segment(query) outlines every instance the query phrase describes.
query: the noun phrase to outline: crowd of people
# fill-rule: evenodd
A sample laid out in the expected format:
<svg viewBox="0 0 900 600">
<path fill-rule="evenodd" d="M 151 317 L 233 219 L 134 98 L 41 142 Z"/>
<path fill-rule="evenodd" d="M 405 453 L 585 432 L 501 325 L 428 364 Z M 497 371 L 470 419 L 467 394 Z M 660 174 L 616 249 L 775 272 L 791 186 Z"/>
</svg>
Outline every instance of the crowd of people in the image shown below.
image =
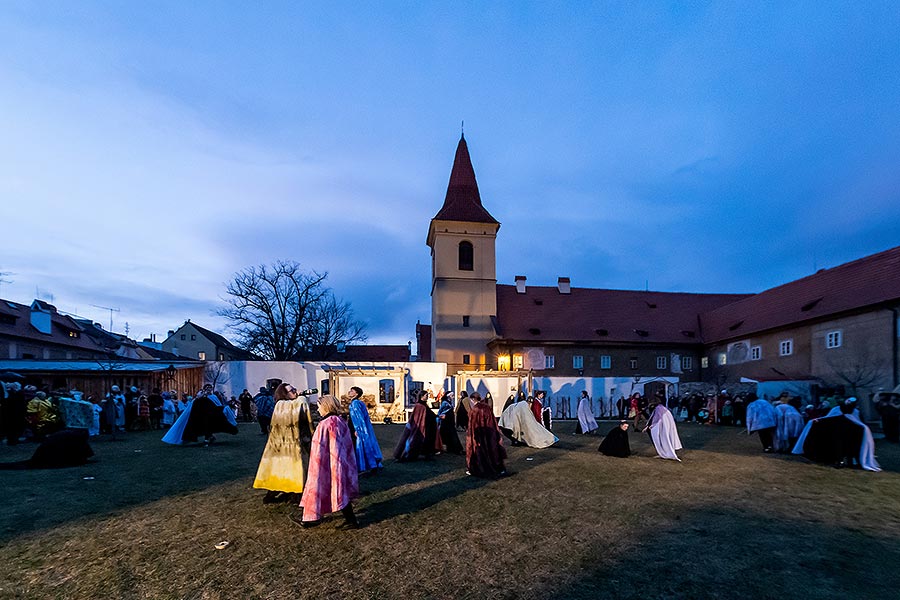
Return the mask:
<svg viewBox="0 0 900 600">
<path fill-rule="evenodd" d="M 202 440 L 208 447 L 219 433 L 237 434 L 239 421 L 256 423 L 267 440 L 252 487 L 266 491 L 263 503 L 290 502 L 303 509 L 291 519 L 303 527 L 315 527 L 330 513 L 342 513 L 346 529 L 359 526 L 351 504 L 359 494 L 359 477 L 379 473 L 385 466 L 361 387 L 350 387 L 344 399 L 324 394 L 314 406 L 293 386 L 283 382 L 274 389 L 262 386 L 254 397 L 245 388 L 238 398 L 229 399 L 208 384 L 192 396 L 154 389 L 147 395 L 136 387 L 111 386 L 103 398 L 82 398 L 80 392 L 40 390 L 13 380 L 0 384 L 0 423 L 8 444 L 13 445 L 30 437 L 51 449 L 68 448 L 62 454 L 90 456 L 87 435 L 165 429 L 164 442 L 178 445 Z M 786 392 L 773 401 L 752 394 L 695 394 L 667 398 L 661 391 L 648 398 L 638 393 L 617 400 L 618 419 L 602 438 L 598 451 L 607 456 L 623 458 L 631 454 L 629 431 L 648 435 L 659 458 L 680 461 L 677 452 L 682 449 L 677 421 L 743 427 L 748 434 L 758 436 L 763 453 L 798 453 L 816 462 L 878 471 L 872 432 L 859 418 L 856 398 L 827 397 L 806 405 Z M 392 455 L 398 464 L 445 455 L 464 455 L 466 475 L 493 479 L 506 475 L 504 437 L 514 446 L 546 449 L 560 440 L 553 432 L 553 411 L 544 391 L 511 393 L 496 419 L 491 394 L 445 392 L 435 401 L 426 390 L 413 390 L 414 404 Z M 900 397 L 886 394 L 874 402 L 884 421 L 885 438 L 896 443 L 900 432 Z M 578 402 L 575 435 L 595 436 L 601 433 L 590 396 L 583 391 Z M 31 468 L 47 455 L 38 451 L 33 458 L 4 468 Z M 73 421 L 83 426 L 76 436 L 70 428 Z M 465 445 L 458 433 L 465 433 Z"/>
</svg>

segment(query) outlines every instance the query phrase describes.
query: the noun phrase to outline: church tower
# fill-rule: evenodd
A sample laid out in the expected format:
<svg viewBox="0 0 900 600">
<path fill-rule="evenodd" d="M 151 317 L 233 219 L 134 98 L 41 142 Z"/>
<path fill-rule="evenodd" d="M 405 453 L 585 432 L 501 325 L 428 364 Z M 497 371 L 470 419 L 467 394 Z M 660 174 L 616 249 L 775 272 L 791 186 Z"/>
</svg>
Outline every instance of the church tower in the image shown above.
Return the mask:
<svg viewBox="0 0 900 600">
<path fill-rule="evenodd" d="M 466 141 L 463 134 L 458 145 L 443 206 L 431 221 L 427 238 L 432 258 L 432 360 L 448 363 L 448 374 L 461 370 L 485 369 L 493 366 L 487 355 L 487 343 L 495 337 L 496 301 L 496 273 L 495 242 L 500 223 L 489 214 L 482 204 Z"/>
</svg>

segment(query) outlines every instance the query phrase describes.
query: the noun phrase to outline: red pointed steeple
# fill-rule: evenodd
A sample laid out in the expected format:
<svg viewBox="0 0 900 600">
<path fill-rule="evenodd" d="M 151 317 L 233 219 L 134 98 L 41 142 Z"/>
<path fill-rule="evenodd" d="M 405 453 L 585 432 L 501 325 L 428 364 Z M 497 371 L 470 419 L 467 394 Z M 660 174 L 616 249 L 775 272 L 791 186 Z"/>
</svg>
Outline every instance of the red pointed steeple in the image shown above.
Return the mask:
<svg viewBox="0 0 900 600">
<path fill-rule="evenodd" d="M 433 220 L 461 221 L 485 223 L 498 223 L 482 205 L 473 167 L 471 161 L 466 141 L 463 134 L 457 148 L 444 204 Z"/>
</svg>

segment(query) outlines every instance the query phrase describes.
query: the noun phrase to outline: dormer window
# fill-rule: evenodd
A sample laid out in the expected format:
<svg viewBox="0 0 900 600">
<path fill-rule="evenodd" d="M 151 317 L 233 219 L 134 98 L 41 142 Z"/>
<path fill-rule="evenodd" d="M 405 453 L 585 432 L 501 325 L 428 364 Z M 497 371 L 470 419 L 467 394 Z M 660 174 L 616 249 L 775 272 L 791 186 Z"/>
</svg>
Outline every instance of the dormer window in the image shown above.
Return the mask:
<svg viewBox="0 0 900 600">
<path fill-rule="evenodd" d="M 463 241 L 459 243 L 458 254 L 458 268 L 462 271 L 474 271 L 474 251 L 472 243 L 467 241 Z"/>
</svg>

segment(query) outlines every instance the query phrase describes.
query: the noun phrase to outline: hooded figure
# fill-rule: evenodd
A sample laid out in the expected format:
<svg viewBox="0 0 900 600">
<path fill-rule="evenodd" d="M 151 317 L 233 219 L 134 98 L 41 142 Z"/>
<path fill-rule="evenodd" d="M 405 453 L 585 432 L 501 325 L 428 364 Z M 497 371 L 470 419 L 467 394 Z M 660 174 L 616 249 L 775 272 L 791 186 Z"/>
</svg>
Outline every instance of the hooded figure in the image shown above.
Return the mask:
<svg viewBox="0 0 900 600">
<path fill-rule="evenodd" d="M 523 443 L 532 448 L 546 448 L 557 442 L 558 438 L 546 429 L 534 419 L 534 414 L 531 407 L 527 401 L 520 401 L 511 405 L 503 411 L 499 421 L 499 428 L 516 444 Z"/>
<path fill-rule="evenodd" d="M 874 439 L 870 430 L 854 413 L 855 403 L 846 403 L 838 407 L 844 410 L 836 416 L 827 416 L 809 421 L 800 436 L 793 450 L 793 454 L 800 454 L 812 461 L 827 464 L 840 464 L 848 466 L 858 465 L 862 469 L 870 471 L 882 471 L 875 457 Z"/>
<path fill-rule="evenodd" d="M 599 446 L 598 451 L 607 456 L 618 457 L 624 458 L 630 456 L 631 453 L 627 430 L 629 426 L 627 421 L 623 420 L 615 427 L 609 431 Z"/>
<path fill-rule="evenodd" d="M 340 415 L 341 402 L 333 396 L 325 395 L 319 399 L 318 408 L 322 419 L 317 426 L 311 442 L 308 479 L 301 501 L 303 512 L 301 526 L 310 527 L 318 524 L 324 515 L 341 511 L 345 518 L 345 528 L 357 528 L 358 524 L 350 502 L 359 495 L 358 480 L 358 469 L 350 430 Z"/>
<path fill-rule="evenodd" d="M 222 432 L 235 435 L 239 432 L 233 413 L 229 407 L 222 404 L 215 395 L 203 389 L 188 405 L 172 426 L 162 438 L 163 442 L 176 445 L 188 442 L 195 442 L 200 436 L 204 437 L 205 444 L 208 445 L 215 441 L 215 433 Z"/>
<path fill-rule="evenodd" d="M 598 424 L 592 412 L 590 399 L 586 391 L 582 391 L 577 410 L 578 423 L 576 429 L 576 434 L 588 434 L 597 429 L 598 429 Z"/>
<path fill-rule="evenodd" d="M 88 429 L 65 429 L 49 435 L 42 441 L 30 459 L 13 463 L 0 463 L 0 469 L 26 469 L 63 468 L 84 465 L 94 453 L 88 442 Z"/>
<path fill-rule="evenodd" d="M 777 412 L 775 408 L 768 400 L 762 399 L 755 399 L 755 395 L 751 395 L 752 401 L 747 405 L 746 419 L 747 431 L 750 433 L 757 432 L 764 451 L 768 453 L 773 452 L 774 448 L 774 437 L 777 427 Z"/>
<path fill-rule="evenodd" d="M 308 451 L 313 432 L 309 406 L 305 398 L 298 396 L 297 390 L 291 384 L 281 383 L 276 389 L 274 395 L 276 402 L 271 422 L 271 428 L 253 485 L 254 488 L 269 490 L 263 499 L 263 503 L 274 502 L 280 493 L 297 494 L 304 490 L 304 470 L 302 460 L 303 451 Z"/>
<path fill-rule="evenodd" d="M 482 401 L 478 393 L 473 392 L 467 432 L 466 457 L 467 473 L 476 477 L 491 478 L 506 474 L 504 462 L 507 456 L 505 449 L 502 445 L 500 432 L 492 410 L 486 403 Z"/>
<path fill-rule="evenodd" d="M 657 404 L 644 430 L 645 432 L 649 429 L 651 438 L 659 456 L 662 458 L 680 461 L 676 454 L 676 450 L 683 448 L 678 435 L 675 421 L 670 411 L 662 404 Z"/>
<path fill-rule="evenodd" d="M 468 424 L 468 414 L 471 409 L 471 402 L 466 391 L 461 391 L 457 402 L 456 413 L 456 426 L 464 431 L 467 430 Z"/>
<path fill-rule="evenodd" d="M 363 390 L 355 386 L 350 388 L 347 396 L 351 399 L 348 410 L 351 428 L 355 434 L 355 449 L 358 468 L 360 472 L 367 472 L 383 468 L 383 457 L 371 423 L 367 406 L 362 400 Z"/>
<path fill-rule="evenodd" d="M 776 451 L 780 453 L 787 453 L 791 452 L 804 428 L 805 423 L 801 414 L 792 406 L 786 403 L 780 403 L 775 406 L 777 415 L 777 423 L 774 446 Z"/>
<path fill-rule="evenodd" d="M 439 436 L 443 448 L 444 446 L 447 452 L 459 455 L 463 454 L 463 448 L 456 432 L 456 427 L 455 414 L 453 408 L 453 393 L 449 392 L 443 396 L 437 416 Z"/>
<path fill-rule="evenodd" d="M 399 462 L 417 459 L 420 455 L 431 456 L 438 452 L 436 444 L 440 444 L 440 439 L 437 435 L 437 419 L 435 413 L 427 405 L 428 395 L 426 390 L 419 390 L 415 392 L 416 402 L 412 413 L 402 433 L 394 452 L 394 458 Z"/>
</svg>

